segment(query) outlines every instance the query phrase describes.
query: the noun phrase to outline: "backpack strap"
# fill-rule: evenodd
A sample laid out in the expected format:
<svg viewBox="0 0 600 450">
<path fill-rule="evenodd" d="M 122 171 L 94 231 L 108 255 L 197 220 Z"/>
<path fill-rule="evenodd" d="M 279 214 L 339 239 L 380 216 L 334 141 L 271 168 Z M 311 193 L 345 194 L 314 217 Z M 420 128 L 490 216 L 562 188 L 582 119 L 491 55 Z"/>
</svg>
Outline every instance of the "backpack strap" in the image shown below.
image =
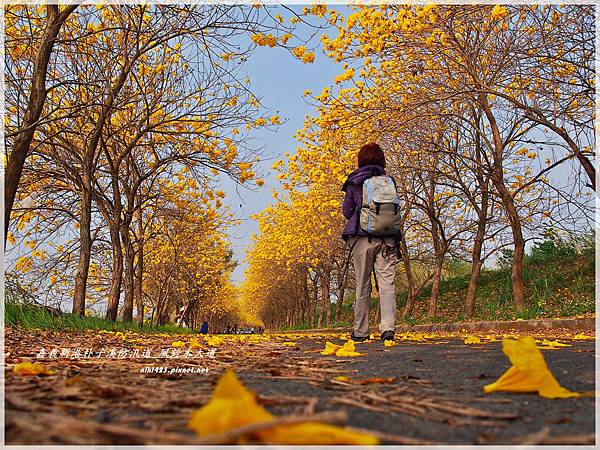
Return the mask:
<svg viewBox="0 0 600 450">
<path fill-rule="evenodd" d="M 379 291 L 379 290 L 377 278 L 375 269 L 373 268 L 372 272 L 373 274 L 375 285 L 375 289 L 376 289 L 378 293 Z"/>
</svg>

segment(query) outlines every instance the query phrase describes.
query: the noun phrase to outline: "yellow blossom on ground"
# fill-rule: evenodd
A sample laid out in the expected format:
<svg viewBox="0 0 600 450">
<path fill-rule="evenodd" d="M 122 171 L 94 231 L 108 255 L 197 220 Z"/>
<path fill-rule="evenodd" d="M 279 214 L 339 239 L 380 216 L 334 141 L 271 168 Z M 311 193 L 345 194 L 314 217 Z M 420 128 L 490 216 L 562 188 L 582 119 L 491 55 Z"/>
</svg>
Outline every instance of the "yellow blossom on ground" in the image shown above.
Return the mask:
<svg viewBox="0 0 600 450">
<path fill-rule="evenodd" d="M 513 365 L 495 382 L 484 387 L 486 393 L 497 391 L 520 392 L 537 392 L 540 396 L 548 398 L 558 398 L 577 397 L 581 395 L 561 387 L 548 368 L 543 356 L 532 337 L 524 337 L 517 340 L 503 339 L 502 343 L 503 351 Z"/>
<path fill-rule="evenodd" d="M 345 376 L 337 376 L 333 378 L 333 380 L 345 382 L 349 381 L 349 377 Z"/>
<path fill-rule="evenodd" d="M 334 344 L 331 342 L 327 341 L 325 345 L 325 349 L 319 353 L 323 355 L 331 355 L 335 354 L 337 350 L 341 348 L 341 346 Z"/>
<path fill-rule="evenodd" d="M 184 342 L 180 341 L 174 341 L 176 342 L 172 342 L 172 346 L 175 347 L 185 347 L 186 344 Z"/>
<path fill-rule="evenodd" d="M 224 341 L 224 339 L 220 337 L 216 336 L 211 336 L 207 338 L 206 341 L 209 346 L 216 346 L 223 343 Z"/>
<path fill-rule="evenodd" d="M 595 339 L 594 336 L 589 336 L 583 333 L 579 333 L 572 337 L 573 340 L 593 340 Z"/>
<path fill-rule="evenodd" d="M 469 336 L 464 339 L 464 344 L 479 344 L 481 343 L 481 339 L 479 337 L 473 336 Z"/>
<path fill-rule="evenodd" d="M 193 430 L 200 436 L 204 436 L 224 432 L 252 424 L 270 421 L 276 418 L 270 412 L 256 402 L 255 394 L 244 387 L 233 370 L 228 370 L 219 380 L 208 403 L 193 413 L 188 423 L 188 427 Z M 378 439 L 367 434 L 350 431 L 340 427 L 314 422 L 306 422 L 297 424 L 281 425 L 256 431 L 249 434 L 255 439 L 262 443 L 288 445 L 302 444 L 307 445 L 330 445 L 341 444 L 364 445 L 378 445 Z M 236 443 L 243 443 L 247 440 L 243 435 Z"/>
<path fill-rule="evenodd" d="M 348 357 L 353 356 L 359 356 L 362 354 L 355 351 L 355 345 L 354 341 L 350 340 L 347 340 L 342 347 L 337 349 L 336 353 L 336 356 L 344 356 Z"/>
<path fill-rule="evenodd" d="M 38 362 L 33 363 L 29 362 L 23 362 L 14 365 L 13 372 L 19 375 L 52 375 L 56 373 L 55 371 L 48 370 L 44 365 Z"/>
<path fill-rule="evenodd" d="M 203 348 L 203 347 L 198 341 L 196 338 L 191 338 L 189 346 L 191 347 L 189 348 Z"/>
<path fill-rule="evenodd" d="M 572 346 L 569 344 L 565 344 L 560 342 L 556 340 L 552 341 L 550 341 L 547 339 L 543 339 L 542 343 L 541 344 L 547 348 L 554 348 L 567 347 Z"/>
</svg>

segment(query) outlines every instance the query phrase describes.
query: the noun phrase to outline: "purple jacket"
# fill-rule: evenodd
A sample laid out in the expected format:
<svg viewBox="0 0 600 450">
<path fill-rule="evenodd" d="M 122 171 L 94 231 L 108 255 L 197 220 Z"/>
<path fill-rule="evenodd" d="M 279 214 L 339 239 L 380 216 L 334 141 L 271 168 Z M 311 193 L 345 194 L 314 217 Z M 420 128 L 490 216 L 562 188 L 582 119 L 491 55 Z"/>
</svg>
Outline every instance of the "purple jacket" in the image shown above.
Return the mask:
<svg viewBox="0 0 600 450">
<path fill-rule="evenodd" d="M 348 222 L 344 228 L 342 236 L 344 240 L 348 240 L 351 235 L 358 235 L 365 236 L 368 234 L 360 227 L 359 218 L 360 210 L 362 203 L 362 187 L 365 180 L 373 176 L 377 176 L 385 174 L 384 168 L 378 165 L 366 165 L 352 172 L 348 177 L 342 188 L 345 193 L 343 205 L 343 213 Z"/>
</svg>

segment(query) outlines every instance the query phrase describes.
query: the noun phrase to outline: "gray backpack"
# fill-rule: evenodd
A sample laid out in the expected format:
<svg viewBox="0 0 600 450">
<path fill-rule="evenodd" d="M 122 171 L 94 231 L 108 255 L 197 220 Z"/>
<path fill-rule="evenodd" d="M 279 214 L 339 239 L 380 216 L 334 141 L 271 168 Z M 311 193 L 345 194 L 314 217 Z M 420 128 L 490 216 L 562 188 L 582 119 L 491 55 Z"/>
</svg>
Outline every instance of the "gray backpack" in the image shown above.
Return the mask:
<svg viewBox="0 0 600 450">
<path fill-rule="evenodd" d="M 364 181 L 362 192 L 362 204 L 359 217 L 361 228 L 370 235 L 377 236 L 388 236 L 399 237 L 401 228 L 400 201 L 394 180 L 390 176 L 384 175 L 374 176 Z"/>
</svg>

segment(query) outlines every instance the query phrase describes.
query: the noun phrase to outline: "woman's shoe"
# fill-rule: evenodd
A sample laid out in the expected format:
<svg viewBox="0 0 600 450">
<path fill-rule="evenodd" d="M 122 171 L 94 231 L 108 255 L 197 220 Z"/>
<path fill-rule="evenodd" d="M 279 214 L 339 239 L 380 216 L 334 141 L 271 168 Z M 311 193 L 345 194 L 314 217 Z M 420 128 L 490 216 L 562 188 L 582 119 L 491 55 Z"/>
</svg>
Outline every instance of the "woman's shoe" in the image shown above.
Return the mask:
<svg viewBox="0 0 600 450">
<path fill-rule="evenodd" d="M 354 331 L 353 331 L 350 336 L 351 340 L 355 341 L 356 342 L 362 342 L 368 339 L 368 337 L 359 337 L 355 336 Z"/>
<path fill-rule="evenodd" d="M 390 330 L 385 330 L 381 335 L 381 339 L 382 341 L 389 340 L 394 340 L 394 335 L 395 335 L 394 331 Z"/>
</svg>

